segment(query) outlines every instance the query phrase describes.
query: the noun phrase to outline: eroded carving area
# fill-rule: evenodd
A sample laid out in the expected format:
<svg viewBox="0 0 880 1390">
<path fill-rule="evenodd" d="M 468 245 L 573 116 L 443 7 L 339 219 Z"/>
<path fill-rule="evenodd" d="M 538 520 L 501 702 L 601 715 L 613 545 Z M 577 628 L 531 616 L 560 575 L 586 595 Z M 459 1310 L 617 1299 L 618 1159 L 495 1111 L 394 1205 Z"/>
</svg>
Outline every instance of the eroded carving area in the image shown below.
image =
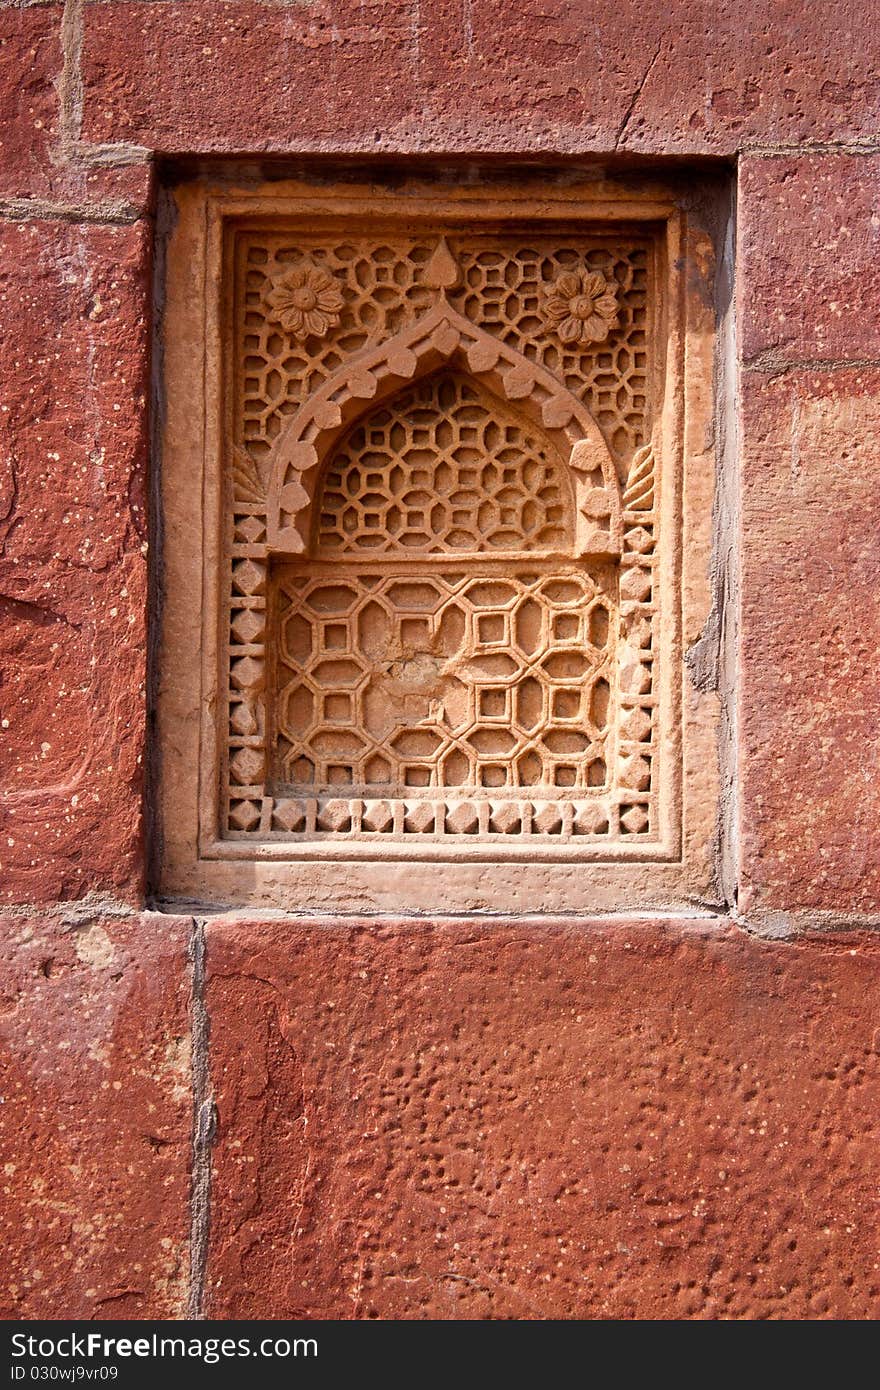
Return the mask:
<svg viewBox="0 0 880 1390">
<path fill-rule="evenodd" d="M 650 238 L 615 242 L 602 234 L 582 246 L 547 238 L 546 230 L 527 242 L 458 234 L 354 242 L 247 232 L 236 237 L 235 357 L 229 379 L 234 403 L 228 495 L 230 727 L 223 798 L 226 835 L 303 842 L 344 837 L 377 843 L 485 838 L 498 844 L 576 841 L 590 851 L 655 834 L 657 812 L 654 654 L 658 589 L 655 579 L 657 465 L 652 444 Z"/>
<path fill-rule="evenodd" d="M 405 796 L 410 788 L 587 788 L 605 786 L 609 707 L 610 597 L 587 574 L 573 572 L 463 575 L 458 571 L 391 573 L 364 568 L 340 578 L 286 570 L 279 576 L 280 673 L 278 732 L 278 781 L 292 791 L 350 786 L 364 793 L 379 787 Z"/>
</svg>

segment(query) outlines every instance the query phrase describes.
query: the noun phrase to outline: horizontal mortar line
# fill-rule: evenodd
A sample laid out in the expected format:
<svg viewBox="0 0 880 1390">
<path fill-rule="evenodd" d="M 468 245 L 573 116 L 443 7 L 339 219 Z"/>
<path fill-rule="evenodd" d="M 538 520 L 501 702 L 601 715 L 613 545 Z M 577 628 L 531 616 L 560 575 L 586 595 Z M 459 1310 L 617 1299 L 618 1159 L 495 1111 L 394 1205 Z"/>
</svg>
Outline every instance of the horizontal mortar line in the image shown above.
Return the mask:
<svg viewBox="0 0 880 1390">
<path fill-rule="evenodd" d="M 855 137 L 851 140 L 787 142 L 783 143 L 745 143 L 739 147 L 739 154 L 760 158 L 775 158 L 808 154 L 827 154 L 832 155 L 845 154 L 870 156 L 880 153 L 880 136 Z"/>
<path fill-rule="evenodd" d="M 198 914 L 206 923 L 222 917 L 233 923 L 268 922 L 323 926 L 393 921 L 405 925 L 458 925 L 470 922 L 476 925 L 508 924 L 515 927 L 580 926 L 589 929 L 608 924 L 652 925 L 665 923 L 702 924 L 718 929 L 735 928 L 760 940 L 817 940 L 824 936 L 864 933 L 880 936 L 880 919 L 877 915 L 824 909 L 765 910 L 747 914 L 708 903 L 684 907 L 646 908 L 635 905 L 572 912 L 556 911 L 522 913 L 475 909 L 419 911 L 384 908 L 352 908 L 329 912 L 326 908 L 268 908 L 256 902 L 253 906 L 155 899 L 150 910 L 168 916 Z"/>
<path fill-rule="evenodd" d="M 870 913 L 848 912 L 844 910 L 795 908 L 787 909 L 759 908 L 743 913 L 735 909 L 729 913 L 729 921 L 750 935 L 765 940 L 795 940 L 809 938 L 816 940 L 823 936 L 859 933 L 880 934 L 880 916 Z"/>
<path fill-rule="evenodd" d="M 772 375 L 779 375 L 794 371 L 805 371 L 826 372 L 842 370 L 876 369 L 880 368 L 880 357 L 826 358 L 784 358 L 778 355 L 772 349 L 755 357 L 741 362 L 741 370 L 748 373 Z"/>
<path fill-rule="evenodd" d="M 143 209 L 127 201 L 115 201 L 90 204 L 58 202 L 35 198 L 0 199 L 0 218 L 17 221 L 38 220 L 54 220 L 75 223 L 131 225 L 145 216 Z"/>
<path fill-rule="evenodd" d="M 665 908 L 640 908 L 635 906 L 577 911 L 518 912 L 487 909 L 459 909 L 417 910 L 386 907 L 378 908 L 353 907 L 330 911 L 326 908 L 270 908 L 258 903 L 251 905 L 196 902 L 192 900 L 156 899 L 149 911 L 171 916 L 197 916 L 206 920 L 221 917 L 250 922 L 263 921 L 324 924 L 390 920 L 415 924 L 476 922 L 507 923 L 518 926 L 545 925 L 556 922 L 567 924 L 592 924 L 607 921 L 685 921 L 736 924 L 726 908 L 706 904 Z"/>
<path fill-rule="evenodd" d="M 199 917 L 204 922 L 220 918 L 242 923 L 265 922 L 321 926 L 392 921 L 411 925 L 478 924 L 536 927 L 557 925 L 595 927 L 603 924 L 702 923 L 721 929 L 731 926 L 761 940 L 819 940 L 822 936 L 859 933 L 880 934 L 880 915 L 819 908 L 761 909 L 747 913 L 705 901 L 686 905 L 648 908 L 635 904 L 607 908 L 523 913 L 474 909 L 423 911 L 360 907 L 335 910 L 300 908 L 272 908 L 258 902 L 248 905 L 156 897 L 137 907 L 96 893 L 84 899 L 39 903 L 3 904 L 0 910 L 6 916 L 24 919 L 58 919 L 73 928 L 98 919 L 130 919 L 138 916 Z"/>
<path fill-rule="evenodd" d="M 105 142 L 93 143 L 86 141 L 78 140 L 70 143 L 64 152 L 70 158 L 86 165 L 104 167 L 125 166 L 152 162 L 155 157 L 155 151 L 147 146 L 124 142 Z"/>
<path fill-rule="evenodd" d="M 34 916 L 60 918 L 63 925 L 81 925 L 99 918 L 110 919 L 125 919 L 159 910 L 144 906 L 140 907 L 114 898 L 107 894 L 91 892 L 81 899 L 61 899 L 49 902 L 12 902 L 0 904 L 0 914 L 28 919 Z"/>
<path fill-rule="evenodd" d="M 741 364 L 741 370 L 757 377 L 783 377 L 795 371 L 880 371 L 880 357 L 791 357 L 785 360 L 756 357 L 752 360 Z"/>
</svg>

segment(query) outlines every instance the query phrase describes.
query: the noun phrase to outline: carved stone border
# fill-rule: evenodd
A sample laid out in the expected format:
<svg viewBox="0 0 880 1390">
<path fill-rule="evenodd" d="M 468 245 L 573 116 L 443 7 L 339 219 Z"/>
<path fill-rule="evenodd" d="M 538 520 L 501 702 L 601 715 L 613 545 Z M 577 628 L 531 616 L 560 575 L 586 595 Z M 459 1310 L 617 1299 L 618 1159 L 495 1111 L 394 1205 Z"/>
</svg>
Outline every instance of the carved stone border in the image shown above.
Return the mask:
<svg viewBox="0 0 880 1390">
<path fill-rule="evenodd" d="M 476 835 L 467 829 L 422 846 L 395 843 L 394 826 L 408 805 L 390 806 L 392 833 L 365 824 L 388 816 L 371 806 L 313 810 L 341 827 L 322 831 L 324 839 L 296 842 L 297 831 L 280 824 L 300 812 L 263 796 L 257 801 L 259 833 L 222 837 L 215 788 L 225 740 L 211 712 L 222 698 L 216 643 L 228 614 L 218 539 L 223 406 L 219 364 L 225 327 L 216 287 L 223 282 L 226 229 L 247 217 L 298 219 L 308 228 L 316 218 L 396 215 L 400 194 L 319 190 L 304 184 L 271 186 L 256 192 L 195 187 L 176 190 L 179 218 L 170 265 L 165 357 L 170 402 L 163 447 L 166 530 L 166 619 L 160 660 L 165 674 L 158 716 L 162 748 L 162 884 L 167 893 L 325 909 L 329 901 L 392 910 L 453 904 L 469 911 L 530 901 L 548 911 L 683 901 L 711 891 L 710 849 L 715 810 L 715 709 L 680 713 L 683 690 L 678 592 L 684 595 L 687 629 L 697 636 L 707 610 L 712 465 L 705 448 L 713 335 L 706 235 L 694 230 L 661 186 L 559 188 L 536 199 L 518 188 L 487 198 L 478 190 L 412 189 L 406 204 L 406 217 L 488 224 L 508 215 L 523 219 L 662 224 L 657 263 L 663 285 L 669 389 L 650 454 L 640 459 L 627 480 L 616 538 L 626 599 L 627 685 L 622 750 L 627 785 L 617 795 L 621 818 L 633 810 L 631 827 L 612 844 L 600 833 L 579 834 L 554 845 L 552 832 L 509 835 L 500 827 L 511 812 L 499 798 L 479 802 Z M 647 844 L 637 813 L 645 804 L 645 721 L 662 730 L 663 756 L 656 776 L 657 832 Z M 256 635 L 235 650 L 237 689 L 260 695 Z M 266 604 L 259 555 L 249 553 L 241 604 L 256 618 Z M 680 465 L 700 454 L 699 470 L 689 464 L 689 513 L 682 528 Z M 663 633 L 645 627 L 646 600 L 660 596 Z M 203 653 L 201 692 L 195 694 L 186 664 L 200 646 Z M 658 554 L 654 548 L 657 527 L 683 542 Z M 356 843 L 342 827 L 349 812 L 362 826 Z M 280 530 L 288 523 L 279 493 L 296 476 L 278 482 Z M 654 486 L 657 450 L 662 458 L 662 487 Z M 641 689 L 647 669 L 653 671 L 651 696 Z M 454 311 L 439 303 L 437 328 Z M 685 298 L 684 275 L 698 288 Z M 468 352 L 460 334 L 453 353 Z M 193 570 L 202 574 L 201 601 Z M 413 876 L 413 857 L 424 866 Z"/>
</svg>

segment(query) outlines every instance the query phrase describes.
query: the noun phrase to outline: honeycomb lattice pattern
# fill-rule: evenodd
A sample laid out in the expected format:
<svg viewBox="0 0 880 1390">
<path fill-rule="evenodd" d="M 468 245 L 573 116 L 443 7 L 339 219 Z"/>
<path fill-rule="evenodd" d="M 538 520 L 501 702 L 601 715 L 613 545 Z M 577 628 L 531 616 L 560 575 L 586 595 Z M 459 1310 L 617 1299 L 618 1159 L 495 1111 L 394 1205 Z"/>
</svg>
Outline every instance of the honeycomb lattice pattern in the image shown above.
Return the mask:
<svg viewBox="0 0 880 1390">
<path fill-rule="evenodd" d="M 659 800 L 657 474 L 651 434 L 658 379 L 648 360 L 654 336 L 654 233 L 611 229 L 575 234 L 546 226 L 507 235 L 487 229 L 378 236 L 274 230 L 252 225 L 234 233 L 226 551 L 228 583 L 228 735 L 223 761 L 222 825 L 231 838 L 312 842 L 345 839 L 402 846 L 467 837 L 524 849 L 573 843 L 599 858 L 657 835 Z M 360 353 L 369 353 L 447 299 L 459 314 L 555 378 L 584 405 L 603 430 L 623 485 L 623 552 L 618 563 L 586 565 L 574 560 L 577 531 L 572 474 L 536 421 L 521 414 L 516 390 L 496 400 L 465 351 L 452 359 L 438 342 L 435 375 L 418 380 L 402 349 L 392 374 L 401 383 L 396 395 L 379 403 L 368 372 L 356 380 L 363 413 L 343 430 L 338 393 L 325 392 L 321 429 L 340 431 L 320 467 L 288 483 L 295 506 L 309 506 L 310 530 L 302 558 L 276 555 L 268 536 L 274 445 L 290 416 L 337 372 L 346 391 Z M 564 345 L 547 310 L 550 288 L 567 272 L 601 271 L 619 309 L 605 340 Z M 323 295 L 319 323 L 305 323 L 311 293 Z"/>
<path fill-rule="evenodd" d="M 476 387 L 452 373 L 443 373 L 418 384 L 358 424 L 338 448 L 325 478 L 320 505 L 319 553 L 343 553 L 368 549 L 378 553 L 516 550 L 558 550 L 564 547 L 570 487 L 558 463 L 518 420 L 503 417 L 498 402 L 483 402 Z"/>
<path fill-rule="evenodd" d="M 525 243 L 507 237 L 450 236 L 449 241 L 461 270 L 461 283 L 448 291 L 451 302 L 466 317 L 555 374 L 590 410 L 621 464 L 645 441 L 651 426 L 647 382 L 649 336 L 649 243 L 645 240 L 596 236 L 584 246 L 567 245 L 538 236 Z M 286 418 L 353 353 L 382 341 L 425 312 L 435 297 L 423 278 L 437 238 L 321 243 L 309 238 L 254 232 L 239 239 L 237 313 L 236 439 L 258 460 L 268 453 Z M 617 288 L 620 323 L 605 342 L 567 348 L 547 329 L 540 312 L 543 295 L 563 270 L 600 270 Z M 344 304 L 337 324 L 321 339 L 294 340 L 267 316 L 262 294 L 275 275 L 305 260 L 330 271 L 341 288 Z"/>
<path fill-rule="evenodd" d="M 611 576 L 591 576 L 574 567 L 565 573 L 466 576 L 441 570 L 389 573 L 360 566 L 316 579 L 308 568 L 284 567 L 279 576 L 277 607 L 280 646 L 276 777 L 285 796 L 339 790 L 411 796 L 420 788 L 527 788 L 552 792 L 603 788 L 607 780 L 611 663 L 615 640 Z"/>
</svg>

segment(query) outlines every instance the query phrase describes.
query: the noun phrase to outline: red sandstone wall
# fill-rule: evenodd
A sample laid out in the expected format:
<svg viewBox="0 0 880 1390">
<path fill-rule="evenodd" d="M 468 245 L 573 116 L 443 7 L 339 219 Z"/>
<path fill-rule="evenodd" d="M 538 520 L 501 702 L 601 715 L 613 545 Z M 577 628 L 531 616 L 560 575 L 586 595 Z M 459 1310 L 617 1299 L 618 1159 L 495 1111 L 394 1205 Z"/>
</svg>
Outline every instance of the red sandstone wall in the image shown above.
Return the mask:
<svg viewBox="0 0 880 1390">
<path fill-rule="evenodd" d="M 878 1314 L 875 983 L 878 969 L 878 750 L 880 317 L 880 46 L 871 7 L 850 0 L 574 5 L 555 0 L 434 0 L 424 3 L 70 0 L 0 9 L 0 299 L 3 308 L 0 509 L 3 973 L 4 1219 L 0 1309 L 6 1317 L 176 1316 L 188 1306 L 213 1316 L 414 1317 L 864 1317 Z M 734 918 L 418 923 L 195 918 L 145 912 L 143 807 L 147 614 L 147 440 L 154 154 L 336 153 L 718 157 L 736 161 L 739 526 L 736 765 L 739 830 L 731 866 Z M 191 1225 L 192 1109 L 215 1098 L 217 1138 L 197 1145 L 200 1197 L 211 1165 L 210 1222 Z"/>
</svg>

